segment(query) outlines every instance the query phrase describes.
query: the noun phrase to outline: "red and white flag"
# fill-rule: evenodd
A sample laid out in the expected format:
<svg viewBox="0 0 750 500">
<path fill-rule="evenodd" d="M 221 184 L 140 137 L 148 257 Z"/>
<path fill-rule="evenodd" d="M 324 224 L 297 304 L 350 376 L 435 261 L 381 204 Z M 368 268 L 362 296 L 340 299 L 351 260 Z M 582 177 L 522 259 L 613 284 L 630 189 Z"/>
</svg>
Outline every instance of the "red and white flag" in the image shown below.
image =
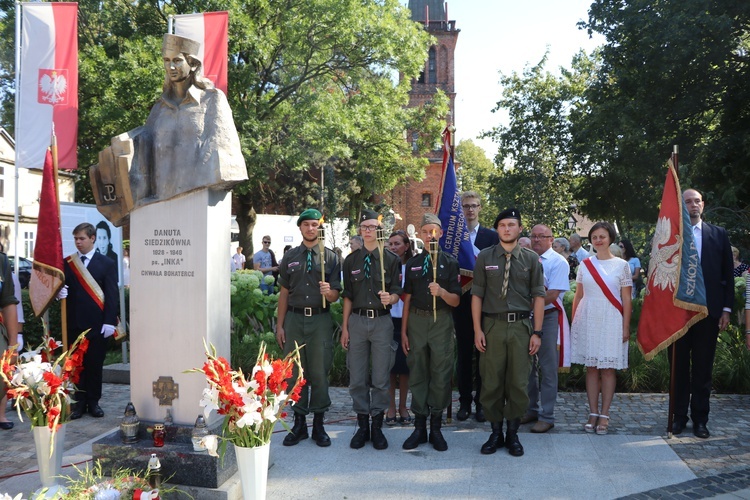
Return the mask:
<svg viewBox="0 0 750 500">
<path fill-rule="evenodd" d="M 202 62 L 202 74 L 214 82 L 215 87 L 227 94 L 228 34 L 228 13 L 227 11 L 182 15 L 175 15 L 175 34 L 201 42 L 201 47 L 198 56 Z"/>
<path fill-rule="evenodd" d="M 41 169 L 44 165 L 45 157 L 54 126 L 57 136 L 59 152 L 59 167 L 65 169 L 77 169 L 78 90 L 77 3 L 51 2 L 22 3 L 22 23 L 20 75 L 18 94 L 16 134 L 17 167 Z"/>
<path fill-rule="evenodd" d="M 52 302 L 64 284 L 63 257 L 59 206 L 53 161 L 51 152 L 47 149 L 45 158 L 39 207 L 36 242 L 34 248 L 34 254 L 33 271 L 31 275 L 29 286 L 29 294 L 32 307 L 36 316 L 41 316 Z"/>
</svg>

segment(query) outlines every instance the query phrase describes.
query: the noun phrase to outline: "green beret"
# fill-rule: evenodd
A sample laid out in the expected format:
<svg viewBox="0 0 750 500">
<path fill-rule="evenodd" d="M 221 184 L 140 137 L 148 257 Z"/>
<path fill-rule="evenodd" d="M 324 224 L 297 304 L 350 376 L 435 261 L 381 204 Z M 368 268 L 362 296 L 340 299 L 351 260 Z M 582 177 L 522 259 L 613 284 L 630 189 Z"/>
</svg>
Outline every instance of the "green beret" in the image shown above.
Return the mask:
<svg viewBox="0 0 750 500">
<path fill-rule="evenodd" d="M 421 226 L 429 225 L 430 224 L 434 224 L 438 226 L 442 229 L 442 224 L 438 216 L 434 214 L 430 213 L 425 213 L 423 216 Z"/>
<path fill-rule="evenodd" d="M 321 212 L 315 209 L 305 209 L 300 215 L 297 221 L 297 226 L 299 227 L 303 221 L 310 220 L 321 220 L 322 216 Z"/>
</svg>

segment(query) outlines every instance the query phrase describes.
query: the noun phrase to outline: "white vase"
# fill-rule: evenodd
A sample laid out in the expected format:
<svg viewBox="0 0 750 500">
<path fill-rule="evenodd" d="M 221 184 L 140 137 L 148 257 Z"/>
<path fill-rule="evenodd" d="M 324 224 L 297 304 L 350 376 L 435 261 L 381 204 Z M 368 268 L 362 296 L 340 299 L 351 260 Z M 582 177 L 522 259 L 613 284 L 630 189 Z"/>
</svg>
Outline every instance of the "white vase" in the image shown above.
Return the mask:
<svg viewBox="0 0 750 500">
<path fill-rule="evenodd" d="M 266 496 L 270 443 L 262 446 L 249 448 L 235 446 L 235 450 L 238 468 L 240 476 L 244 500 L 264 500 Z"/>
<path fill-rule="evenodd" d="M 53 498 L 61 496 L 68 491 L 60 484 L 60 477 L 62 470 L 62 460 L 64 452 L 64 445 L 66 425 L 62 423 L 54 434 L 51 431 L 48 426 L 35 426 L 32 428 L 36 451 L 37 460 L 40 478 L 42 483 L 42 488 L 35 493 L 35 495 L 43 495 L 44 498 Z M 50 441 L 54 441 L 52 451 L 50 454 Z"/>
</svg>

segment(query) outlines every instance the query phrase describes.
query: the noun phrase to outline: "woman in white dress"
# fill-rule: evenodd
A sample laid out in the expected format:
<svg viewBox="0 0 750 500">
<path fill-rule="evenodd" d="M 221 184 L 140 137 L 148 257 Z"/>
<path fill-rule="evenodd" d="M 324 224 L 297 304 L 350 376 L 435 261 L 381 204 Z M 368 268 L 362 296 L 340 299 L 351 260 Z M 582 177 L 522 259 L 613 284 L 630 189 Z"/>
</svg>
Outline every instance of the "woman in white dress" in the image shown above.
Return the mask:
<svg viewBox="0 0 750 500">
<path fill-rule="evenodd" d="M 632 276 L 627 262 L 612 255 L 610 248 L 616 237 L 615 229 L 609 222 L 597 222 L 590 231 L 589 237 L 597 254 L 584 260 L 578 268 L 576 291 L 572 309 L 573 317 L 571 329 L 571 362 L 586 365 L 586 386 L 590 410 L 588 421 L 584 427 L 584 431 L 606 434 L 608 430 L 610 406 L 614 396 L 616 381 L 615 370 L 628 368 L 628 344 L 630 330 Z M 601 394 L 601 411 L 599 404 L 599 394 Z"/>
</svg>

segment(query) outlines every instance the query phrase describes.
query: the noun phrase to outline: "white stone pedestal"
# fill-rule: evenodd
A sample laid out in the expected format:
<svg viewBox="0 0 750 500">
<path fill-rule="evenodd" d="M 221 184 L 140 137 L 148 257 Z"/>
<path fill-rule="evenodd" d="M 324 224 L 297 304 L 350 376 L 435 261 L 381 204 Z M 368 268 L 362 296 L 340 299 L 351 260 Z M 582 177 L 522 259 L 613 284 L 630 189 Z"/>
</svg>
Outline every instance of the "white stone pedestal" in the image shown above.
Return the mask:
<svg viewBox="0 0 750 500">
<path fill-rule="evenodd" d="M 206 384 L 205 377 L 200 374 L 185 374 L 185 370 L 202 367 L 205 359 L 202 339 L 216 347 L 218 354 L 230 359 L 230 251 L 231 196 L 229 192 L 204 189 L 173 200 L 148 205 L 131 212 L 131 244 L 130 248 L 131 276 L 130 312 L 131 352 L 131 397 L 141 420 L 163 421 L 168 406 L 161 406 L 153 394 L 153 384 L 161 377 L 172 377 L 179 390 L 178 398 L 172 401 L 172 412 L 175 423 L 192 425 L 201 411 L 199 401 Z"/>
</svg>

